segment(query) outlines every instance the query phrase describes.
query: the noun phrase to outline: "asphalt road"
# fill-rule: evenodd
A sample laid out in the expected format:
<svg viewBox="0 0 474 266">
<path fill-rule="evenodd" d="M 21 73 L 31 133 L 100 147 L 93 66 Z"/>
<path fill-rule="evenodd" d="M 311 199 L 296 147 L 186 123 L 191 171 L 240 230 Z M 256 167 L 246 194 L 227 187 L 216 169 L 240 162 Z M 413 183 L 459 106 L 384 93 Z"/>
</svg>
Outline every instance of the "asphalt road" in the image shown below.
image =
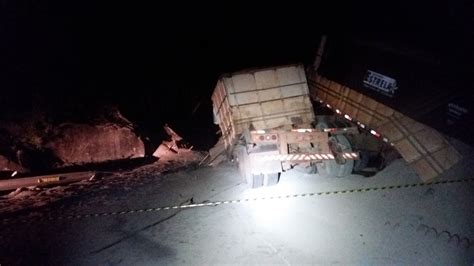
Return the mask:
<svg viewBox="0 0 474 266">
<path fill-rule="evenodd" d="M 18 217 L 18 223 L 2 225 L 0 238 L 0 264 L 5 265 L 218 265 L 226 264 L 279 265 L 323 264 L 362 265 L 472 265 L 474 261 L 474 205 L 474 182 L 468 181 L 409 187 L 364 190 L 367 188 L 379 188 L 393 185 L 419 183 L 419 179 L 403 161 L 397 161 L 382 172 L 371 178 L 356 176 L 340 179 L 332 179 L 292 172 L 284 174 L 277 186 L 250 190 L 237 177 L 237 169 L 231 165 L 168 174 L 127 190 L 117 187 L 98 193 L 65 201 L 53 209 L 44 209 L 33 215 Z M 443 176 L 443 180 L 470 178 L 471 170 L 467 162 Z M 222 203 L 226 200 L 251 199 L 246 201 Z M 171 208 L 181 204 L 193 207 L 185 208 Z M 210 203 L 205 206 L 192 205 L 199 203 Z M 156 207 L 171 207 L 157 211 Z M 338 191 L 339 193 L 321 193 L 329 191 Z M 278 195 L 296 195 L 286 198 Z"/>
</svg>

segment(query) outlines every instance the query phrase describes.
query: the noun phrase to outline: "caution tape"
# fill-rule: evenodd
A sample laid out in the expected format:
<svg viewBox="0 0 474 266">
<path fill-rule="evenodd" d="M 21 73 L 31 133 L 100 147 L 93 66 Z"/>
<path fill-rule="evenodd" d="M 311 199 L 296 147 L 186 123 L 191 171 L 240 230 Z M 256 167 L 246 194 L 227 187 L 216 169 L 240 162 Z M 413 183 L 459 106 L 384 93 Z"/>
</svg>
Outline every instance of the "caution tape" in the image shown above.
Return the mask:
<svg viewBox="0 0 474 266">
<path fill-rule="evenodd" d="M 474 178 L 467 178 L 465 179 L 445 180 L 433 182 L 405 184 L 403 185 L 394 185 L 378 187 L 373 187 L 322 192 L 316 192 L 296 194 L 279 195 L 275 196 L 261 197 L 231 200 L 198 203 L 186 204 L 171 206 L 139 209 L 110 212 L 106 212 L 91 214 L 86 214 L 70 215 L 51 217 L 45 217 L 44 220 L 67 220 L 111 216 L 153 212 L 175 210 L 179 210 L 192 208 L 205 207 L 224 205 L 239 203 L 243 203 L 267 200 L 285 199 L 332 195 L 356 193 L 377 191 L 410 188 L 435 185 L 459 183 L 466 182 L 470 182 L 474 181 Z M 24 222 L 28 222 L 28 220 L 21 220 Z M 7 222 L 4 218 L 3 223 Z"/>
</svg>

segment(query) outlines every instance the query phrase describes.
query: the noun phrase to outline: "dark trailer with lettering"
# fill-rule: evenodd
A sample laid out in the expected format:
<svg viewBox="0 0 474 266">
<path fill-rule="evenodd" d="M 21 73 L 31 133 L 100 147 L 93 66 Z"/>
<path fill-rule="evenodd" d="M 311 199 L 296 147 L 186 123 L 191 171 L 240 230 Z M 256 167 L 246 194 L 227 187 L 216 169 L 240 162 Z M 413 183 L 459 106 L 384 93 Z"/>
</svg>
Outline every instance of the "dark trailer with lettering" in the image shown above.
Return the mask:
<svg viewBox="0 0 474 266">
<path fill-rule="evenodd" d="M 356 90 L 385 104 L 412 118 L 439 130 L 444 133 L 474 145 L 474 124 L 472 103 L 474 102 L 474 94 L 471 88 L 473 83 L 469 78 L 468 64 L 464 62 L 449 50 L 431 49 L 422 45 L 409 43 L 404 44 L 385 41 L 375 41 L 359 38 L 334 38 L 328 37 L 319 73 L 323 76 Z"/>
</svg>

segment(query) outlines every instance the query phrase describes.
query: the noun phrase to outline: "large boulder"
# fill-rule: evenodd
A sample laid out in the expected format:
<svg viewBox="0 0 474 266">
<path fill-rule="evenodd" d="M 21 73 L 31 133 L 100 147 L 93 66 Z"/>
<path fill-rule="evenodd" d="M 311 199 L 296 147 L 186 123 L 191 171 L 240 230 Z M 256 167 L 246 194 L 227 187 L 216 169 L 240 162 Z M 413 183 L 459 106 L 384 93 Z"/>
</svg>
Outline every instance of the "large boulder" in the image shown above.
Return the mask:
<svg viewBox="0 0 474 266">
<path fill-rule="evenodd" d="M 61 162 L 61 166 L 103 162 L 131 158 L 139 158 L 145 156 L 145 149 L 144 144 L 140 138 L 134 133 L 130 127 L 122 126 L 115 124 L 92 125 L 82 124 L 64 124 L 53 130 L 56 131 L 45 146 L 52 151 Z"/>
</svg>

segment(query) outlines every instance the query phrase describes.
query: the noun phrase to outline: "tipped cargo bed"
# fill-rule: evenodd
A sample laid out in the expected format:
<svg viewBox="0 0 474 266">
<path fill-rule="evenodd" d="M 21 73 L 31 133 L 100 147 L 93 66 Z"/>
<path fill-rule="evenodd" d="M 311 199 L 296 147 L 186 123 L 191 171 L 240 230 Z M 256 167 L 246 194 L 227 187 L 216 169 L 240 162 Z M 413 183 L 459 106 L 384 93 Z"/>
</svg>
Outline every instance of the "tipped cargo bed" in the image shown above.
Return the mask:
<svg viewBox="0 0 474 266">
<path fill-rule="evenodd" d="M 315 118 L 310 98 L 304 67 L 300 65 L 287 65 L 263 69 L 242 71 L 221 76 L 212 95 L 215 123 L 220 126 L 226 150 L 230 151 L 245 130 L 251 129 L 258 130 L 281 128 L 289 128 L 293 125 L 311 125 Z"/>
</svg>

